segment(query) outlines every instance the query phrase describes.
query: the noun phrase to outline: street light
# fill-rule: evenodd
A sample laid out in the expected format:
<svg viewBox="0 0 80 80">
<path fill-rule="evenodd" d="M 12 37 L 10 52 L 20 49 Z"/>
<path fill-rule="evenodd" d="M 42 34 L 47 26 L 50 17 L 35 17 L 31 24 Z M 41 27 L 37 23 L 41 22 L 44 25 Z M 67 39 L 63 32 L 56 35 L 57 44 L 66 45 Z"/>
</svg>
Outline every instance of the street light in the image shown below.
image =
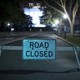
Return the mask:
<svg viewBox="0 0 80 80">
<path fill-rule="evenodd" d="M 68 17 L 67 14 L 64 14 L 63 17 L 65 19 L 69 18 Z"/>
<path fill-rule="evenodd" d="M 59 27 L 60 23 L 59 19 L 55 19 L 55 23 L 57 34 L 58 36 L 59 31 Z"/>
<path fill-rule="evenodd" d="M 8 23 L 7 22 L 7 26 L 10 26 L 12 24 Z"/>
</svg>

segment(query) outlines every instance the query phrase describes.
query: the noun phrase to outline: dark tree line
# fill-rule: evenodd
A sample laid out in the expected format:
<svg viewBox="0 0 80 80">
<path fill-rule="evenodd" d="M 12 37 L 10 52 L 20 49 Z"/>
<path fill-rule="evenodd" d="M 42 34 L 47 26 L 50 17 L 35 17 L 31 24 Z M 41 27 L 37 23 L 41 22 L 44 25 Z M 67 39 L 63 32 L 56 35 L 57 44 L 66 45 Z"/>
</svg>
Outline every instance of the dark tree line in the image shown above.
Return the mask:
<svg viewBox="0 0 80 80">
<path fill-rule="evenodd" d="M 16 26 L 16 28 L 19 28 L 19 26 L 16 25 L 22 25 L 22 24 L 25 25 L 25 27 L 28 27 L 30 24 L 32 24 L 32 20 L 31 17 L 29 15 L 25 15 L 23 10 L 23 6 L 21 6 L 21 4 L 24 0 L 0 0 L 0 29 L 1 31 L 4 31 L 6 28 L 5 28 L 5 23 L 7 21 L 14 23 L 15 26 L 14 27 Z M 26 24 L 26 25 L 25 24 Z M 20 26 L 21 27 L 21 26 Z M 23 27 L 22 27 L 23 28 Z"/>
</svg>

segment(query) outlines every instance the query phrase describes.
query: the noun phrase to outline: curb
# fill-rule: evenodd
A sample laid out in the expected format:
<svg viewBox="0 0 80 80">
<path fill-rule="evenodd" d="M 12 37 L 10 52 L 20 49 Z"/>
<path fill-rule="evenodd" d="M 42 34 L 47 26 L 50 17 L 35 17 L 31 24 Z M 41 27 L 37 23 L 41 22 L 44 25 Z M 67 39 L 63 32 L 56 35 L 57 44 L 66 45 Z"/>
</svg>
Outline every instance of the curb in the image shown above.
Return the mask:
<svg viewBox="0 0 80 80">
<path fill-rule="evenodd" d="M 14 40 L 6 41 L 8 42 L 1 44 L 3 45 L 0 45 L 1 46 L 14 42 L 25 38 L 26 37 L 20 37 L 22 38 L 18 38 Z"/>
<path fill-rule="evenodd" d="M 22 37 L 16 38 L 14 38 L 8 41 L 6 41 L 6 42 L 1 44 L 0 46 L 2 46 L 13 42 L 24 39 L 25 38 L 29 36 L 27 35 Z M 29 35 L 31 35 L 30 33 Z"/>
<path fill-rule="evenodd" d="M 57 37 L 65 42 L 66 42 L 72 46 L 76 47 L 80 47 L 71 42 L 66 40 L 61 37 L 57 36 Z"/>
</svg>

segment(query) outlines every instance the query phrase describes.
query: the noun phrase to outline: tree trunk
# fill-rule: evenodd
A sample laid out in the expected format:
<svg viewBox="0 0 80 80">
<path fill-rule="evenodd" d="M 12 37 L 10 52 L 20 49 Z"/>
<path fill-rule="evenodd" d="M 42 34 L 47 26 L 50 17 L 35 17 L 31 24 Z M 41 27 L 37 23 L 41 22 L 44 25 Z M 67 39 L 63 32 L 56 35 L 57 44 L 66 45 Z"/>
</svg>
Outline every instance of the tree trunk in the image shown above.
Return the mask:
<svg viewBox="0 0 80 80">
<path fill-rule="evenodd" d="M 70 25 L 70 35 L 72 35 L 73 37 L 74 33 L 74 26 L 71 22 Z"/>
</svg>

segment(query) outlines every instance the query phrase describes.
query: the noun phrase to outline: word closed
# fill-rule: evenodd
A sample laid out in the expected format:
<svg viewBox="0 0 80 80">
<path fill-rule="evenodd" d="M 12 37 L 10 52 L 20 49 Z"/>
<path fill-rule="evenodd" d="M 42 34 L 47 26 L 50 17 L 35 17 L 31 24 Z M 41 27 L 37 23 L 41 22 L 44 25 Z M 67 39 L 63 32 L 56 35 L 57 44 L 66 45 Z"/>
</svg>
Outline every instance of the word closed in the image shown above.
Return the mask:
<svg viewBox="0 0 80 80">
<path fill-rule="evenodd" d="M 52 40 L 48 39 L 47 40 L 43 39 L 42 40 L 36 39 L 26 39 L 24 40 L 23 41 L 23 59 L 55 59 L 56 45 L 56 41 L 51 39 Z"/>
</svg>

